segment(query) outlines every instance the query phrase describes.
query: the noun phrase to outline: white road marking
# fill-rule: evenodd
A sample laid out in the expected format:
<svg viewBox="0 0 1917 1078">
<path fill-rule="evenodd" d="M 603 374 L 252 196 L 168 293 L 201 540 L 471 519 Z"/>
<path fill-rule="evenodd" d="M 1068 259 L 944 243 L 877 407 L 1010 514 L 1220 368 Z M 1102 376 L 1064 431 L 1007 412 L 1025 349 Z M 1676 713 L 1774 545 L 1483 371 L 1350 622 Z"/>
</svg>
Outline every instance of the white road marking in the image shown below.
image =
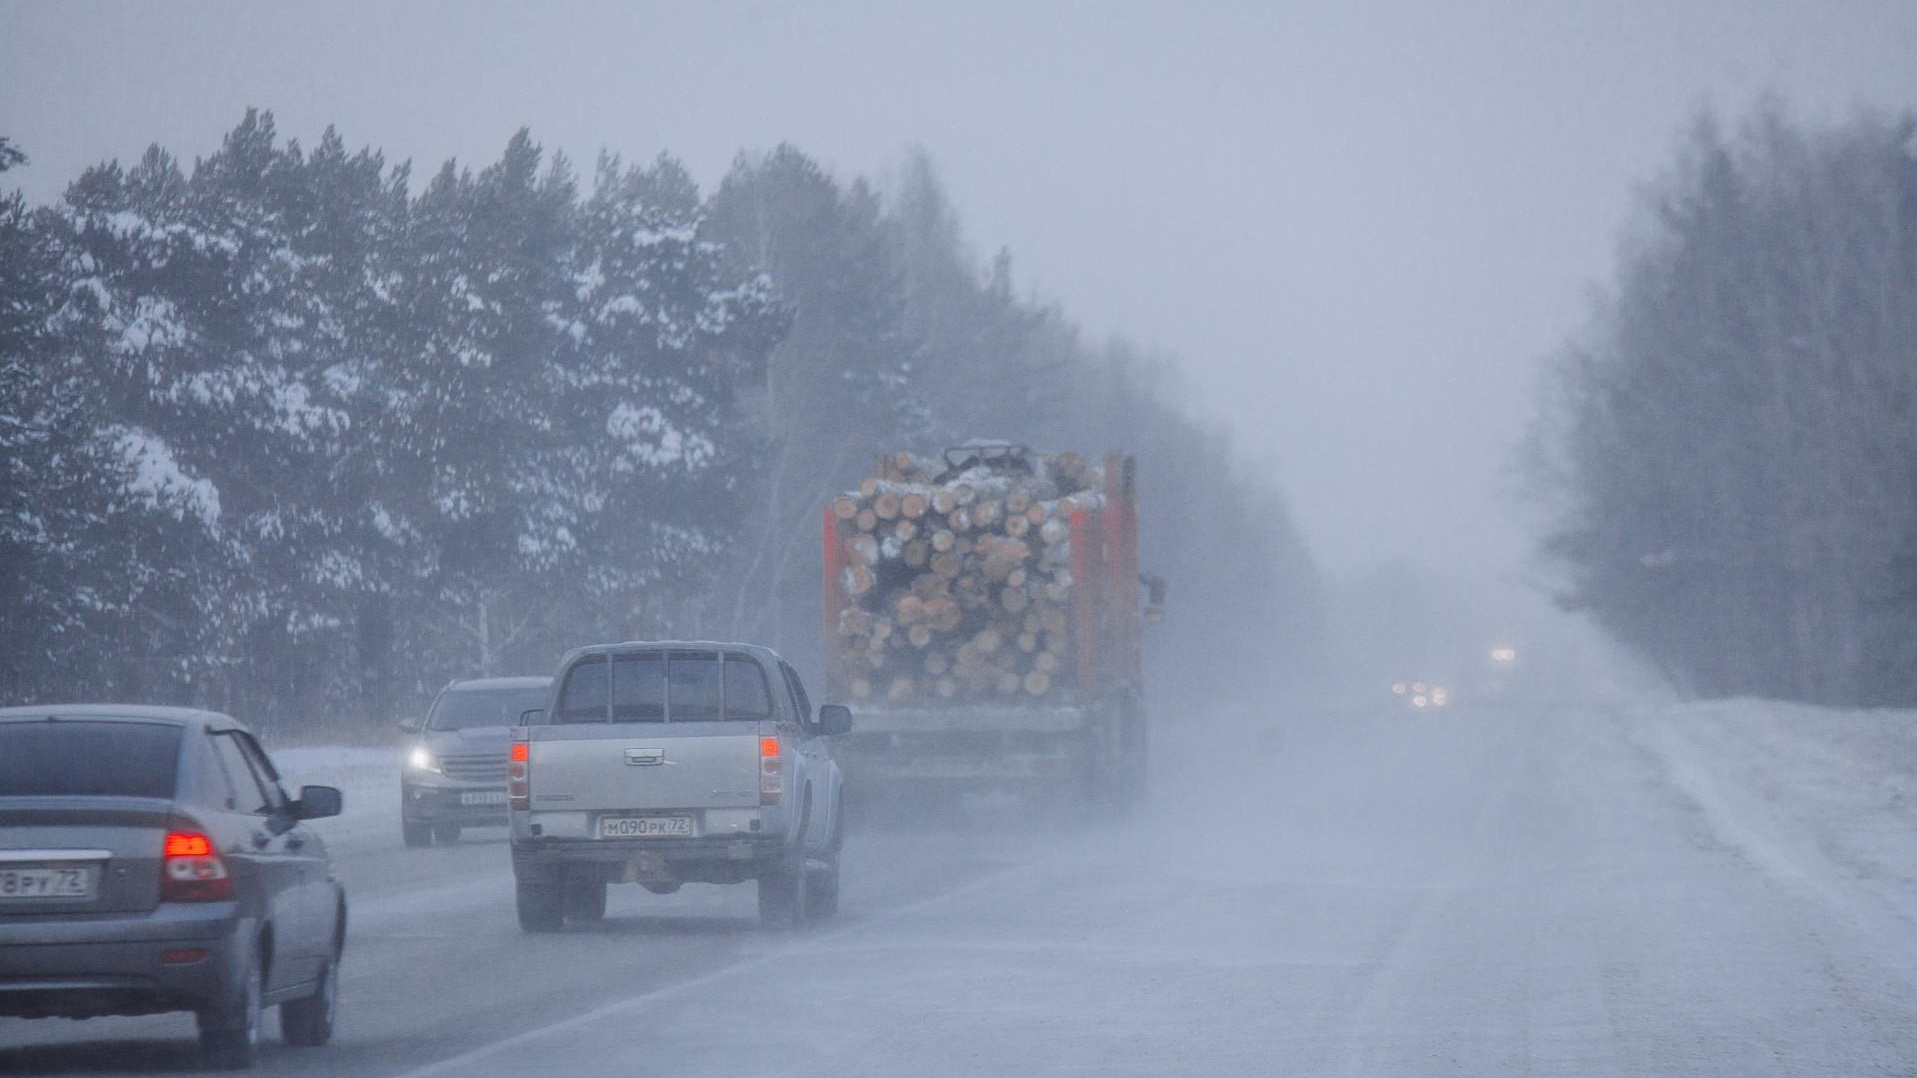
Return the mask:
<svg viewBox="0 0 1917 1078">
<path fill-rule="evenodd" d="M 745 960 L 734 963 L 687 980 L 640 993 L 554 1023 L 532 1029 L 402 1073 L 394 1078 L 423 1078 L 457 1072 L 481 1059 L 549 1036 L 585 1026 L 611 1016 L 638 1009 L 786 957 L 801 949 L 872 924 L 883 922 L 966 896 L 1017 874 L 1034 872 L 1046 867 L 1042 862 L 1011 865 L 958 887 L 906 905 L 885 910 L 866 920 L 844 924 Z"/>
</svg>

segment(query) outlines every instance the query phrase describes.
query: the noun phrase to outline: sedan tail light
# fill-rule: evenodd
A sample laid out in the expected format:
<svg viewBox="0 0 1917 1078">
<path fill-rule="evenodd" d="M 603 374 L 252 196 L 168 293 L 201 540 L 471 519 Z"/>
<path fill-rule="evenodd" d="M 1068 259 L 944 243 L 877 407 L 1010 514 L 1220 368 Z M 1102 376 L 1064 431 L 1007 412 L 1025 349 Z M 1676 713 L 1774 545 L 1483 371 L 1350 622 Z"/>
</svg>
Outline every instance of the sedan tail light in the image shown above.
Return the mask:
<svg viewBox="0 0 1917 1078">
<path fill-rule="evenodd" d="M 189 902 L 222 901 L 233 897 L 233 881 L 209 836 L 198 831 L 172 831 L 165 836 L 162 853 L 163 866 L 160 895 L 162 902 Z"/>
</svg>

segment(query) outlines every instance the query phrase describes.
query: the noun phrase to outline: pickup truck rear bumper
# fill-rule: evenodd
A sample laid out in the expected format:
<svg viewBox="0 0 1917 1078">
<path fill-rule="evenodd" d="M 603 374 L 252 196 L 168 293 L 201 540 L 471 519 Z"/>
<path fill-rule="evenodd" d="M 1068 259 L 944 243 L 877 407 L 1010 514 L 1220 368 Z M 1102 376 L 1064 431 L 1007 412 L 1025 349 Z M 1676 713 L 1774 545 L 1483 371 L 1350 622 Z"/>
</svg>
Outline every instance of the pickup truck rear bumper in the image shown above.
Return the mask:
<svg viewBox="0 0 1917 1078">
<path fill-rule="evenodd" d="M 655 878 L 672 878 L 709 874 L 701 870 L 729 866 L 750 867 L 779 862 L 786 858 L 786 844 L 781 836 L 714 836 L 677 839 L 543 839 L 515 840 L 512 845 L 512 860 L 516 872 L 550 870 L 576 865 L 597 866 L 618 877 L 638 882 Z"/>
</svg>

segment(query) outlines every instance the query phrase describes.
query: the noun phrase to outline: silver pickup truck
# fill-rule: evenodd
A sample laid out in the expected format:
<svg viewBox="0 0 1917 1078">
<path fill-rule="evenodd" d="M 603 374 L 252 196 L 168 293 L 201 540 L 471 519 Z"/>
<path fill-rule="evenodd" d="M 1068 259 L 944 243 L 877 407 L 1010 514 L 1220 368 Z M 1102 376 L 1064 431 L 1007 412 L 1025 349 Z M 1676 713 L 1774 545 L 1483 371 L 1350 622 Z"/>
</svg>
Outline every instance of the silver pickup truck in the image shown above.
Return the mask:
<svg viewBox="0 0 1917 1078">
<path fill-rule="evenodd" d="M 773 651 L 753 645 L 709 642 L 629 642 L 578 649 L 563 658 L 546 709 L 525 712 L 510 744 L 508 797 L 519 922 L 527 932 L 555 931 L 567 921 L 592 921 L 604 916 L 608 883 L 636 883 L 659 895 L 675 891 L 685 882 L 757 884 L 761 920 L 782 927 L 832 916 L 837 910 L 840 855 L 843 843 L 842 783 L 830 739 L 851 729 L 851 712 L 833 704 L 813 710 L 797 672 Z"/>
</svg>

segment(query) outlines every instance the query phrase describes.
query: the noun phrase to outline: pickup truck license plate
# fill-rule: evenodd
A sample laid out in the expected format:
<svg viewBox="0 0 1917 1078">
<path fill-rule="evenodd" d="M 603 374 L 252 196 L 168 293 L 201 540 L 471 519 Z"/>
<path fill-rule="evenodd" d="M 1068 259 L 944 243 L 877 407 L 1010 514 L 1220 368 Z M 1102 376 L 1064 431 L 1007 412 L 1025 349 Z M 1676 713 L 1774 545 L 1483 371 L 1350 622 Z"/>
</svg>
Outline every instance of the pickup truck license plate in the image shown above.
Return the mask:
<svg viewBox="0 0 1917 1078">
<path fill-rule="evenodd" d="M 0 899 L 73 898 L 90 898 L 94 892 L 94 873 L 92 869 L 67 867 L 47 868 L 0 868 Z"/>
<path fill-rule="evenodd" d="M 483 806 L 502 805 L 506 804 L 507 798 L 505 791 L 489 790 L 465 791 L 460 794 L 460 803 L 464 806 Z"/>
<path fill-rule="evenodd" d="M 693 818 L 683 816 L 647 816 L 643 817 L 601 817 L 599 821 L 599 837 L 604 838 L 623 838 L 665 836 L 688 837 L 694 835 Z"/>
</svg>

